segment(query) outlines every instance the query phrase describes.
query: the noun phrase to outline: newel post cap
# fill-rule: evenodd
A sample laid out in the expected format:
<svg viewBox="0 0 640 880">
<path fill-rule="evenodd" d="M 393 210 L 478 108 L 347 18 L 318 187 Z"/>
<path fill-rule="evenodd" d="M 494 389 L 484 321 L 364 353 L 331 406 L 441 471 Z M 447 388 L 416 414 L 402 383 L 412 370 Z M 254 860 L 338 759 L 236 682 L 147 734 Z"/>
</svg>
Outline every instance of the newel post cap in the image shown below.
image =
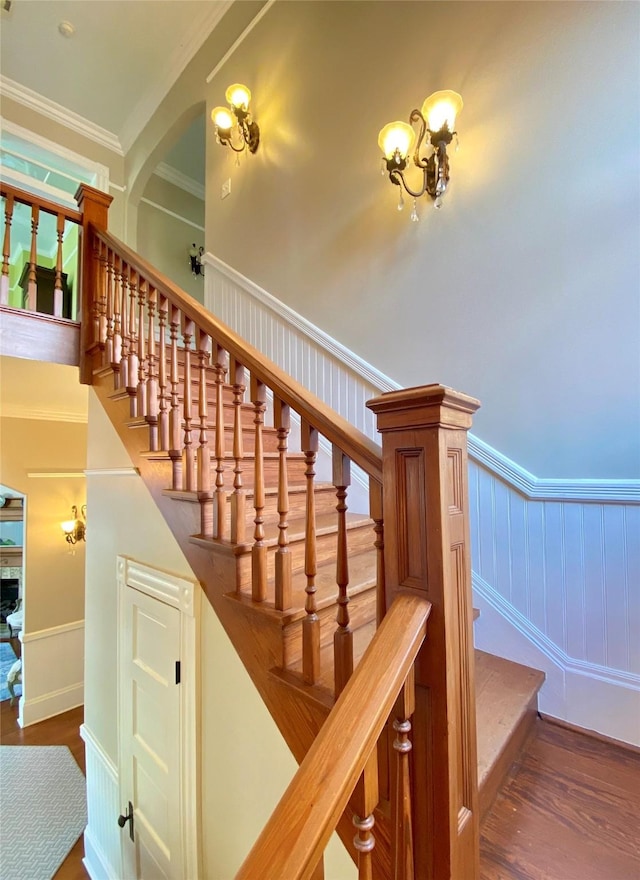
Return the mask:
<svg viewBox="0 0 640 880">
<path fill-rule="evenodd" d="M 385 393 L 365 403 L 378 417 L 378 430 L 382 432 L 439 426 L 448 428 L 467 429 L 471 427 L 473 413 L 481 406 L 477 399 L 440 384 L 431 384 Z"/>
<path fill-rule="evenodd" d="M 92 222 L 98 229 L 106 230 L 107 226 L 108 210 L 113 200 L 113 196 L 109 194 L 81 182 L 74 196 L 78 206 L 79 211 L 83 213 L 86 222 Z"/>
</svg>

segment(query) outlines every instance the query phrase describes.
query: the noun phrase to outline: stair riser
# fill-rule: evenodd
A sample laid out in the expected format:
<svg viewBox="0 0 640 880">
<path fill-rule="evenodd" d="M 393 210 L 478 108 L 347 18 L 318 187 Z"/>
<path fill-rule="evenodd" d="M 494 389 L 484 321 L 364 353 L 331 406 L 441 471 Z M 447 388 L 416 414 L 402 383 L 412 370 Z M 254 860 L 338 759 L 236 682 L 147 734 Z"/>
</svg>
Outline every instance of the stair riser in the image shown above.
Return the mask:
<svg viewBox="0 0 640 880">
<path fill-rule="evenodd" d="M 371 549 L 375 538 L 373 528 L 367 524 L 348 530 L 348 554 L 356 554 Z M 317 536 L 316 547 L 317 565 L 336 558 L 337 537 L 335 533 Z M 238 557 L 237 580 L 240 590 L 251 593 L 251 554 L 247 553 Z M 289 544 L 289 549 L 291 556 L 292 573 L 303 572 L 305 565 L 305 545 L 303 539 Z M 275 555 L 277 546 L 268 547 L 267 558 L 267 575 L 270 580 L 275 577 Z M 252 534 L 247 536 L 251 540 Z"/>
<path fill-rule="evenodd" d="M 350 627 L 352 631 L 376 619 L 376 591 L 375 587 L 357 594 L 349 603 L 348 608 L 350 619 Z M 283 628 L 283 659 L 284 667 L 290 669 L 300 669 L 302 661 L 302 635 L 303 621 L 299 620 Z M 320 620 L 320 642 L 321 648 L 329 646 L 333 643 L 335 633 L 337 629 L 336 617 L 338 608 L 337 604 L 333 604 L 322 609 L 317 613 Z"/>
<path fill-rule="evenodd" d="M 331 487 L 315 490 L 315 507 L 317 516 L 334 513 L 336 505 L 335 490 Z M 296 491 L 289 494 L 289 509 L 287 518 L 290 525 L 293 520 L 303 517 L 305 513 L 306 495 L 304 491 Z M 265 496 L 265 506 L 263 510 L 263 517 L 265 526 L 279 523 L 278 502 L 277 493 L 270 493 Z M 254 500 L 252 492 L 245 495 L 245 522 L 246 534 L 249 538 L 253 533 L 255 522 L 255 510 L 253 506 Z M 231 521 L 231 501 L 229 496 L 225 521 L 225 534 L 228 535 Z"/>
</svg>

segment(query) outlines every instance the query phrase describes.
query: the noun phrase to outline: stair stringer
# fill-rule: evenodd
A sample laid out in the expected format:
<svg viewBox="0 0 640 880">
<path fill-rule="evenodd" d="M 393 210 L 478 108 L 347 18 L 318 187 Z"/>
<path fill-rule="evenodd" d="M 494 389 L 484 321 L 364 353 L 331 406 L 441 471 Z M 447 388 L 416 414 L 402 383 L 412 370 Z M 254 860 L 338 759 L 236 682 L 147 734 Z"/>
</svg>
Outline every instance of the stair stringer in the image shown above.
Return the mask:
<svg viewBox="0 0 640 880">
<path fill-rule="evenodd" d="M 128 398 L 114 399 L 112 375 L 95 375 L 92 387 L 158 508 L 162 514 L 256 688 L 298 764 L 302 761 L 331 710 L 333 702 L 326 693 L 298 682 L 292 686 L 286 676 L 274 674 L 274 670 L 282 669 L 282 637 L 280 625 L 263 615 L 254 614 L 244 603 L 229 601 L 225 594 L 235 589 L 236 568 L 231 557 L 213 552 L 189 540 L 200 531 L 200 512 L 198 504 L 177 501 L 164 493 L 171 483 L 171 465 L 169 460 L 157 460 L 144 455 L 148 450 L 148 432 L 129 428 L 130 412 Z M 391 866 L 390 817 L 384 807 L 375 811 L 376 846 L 373 852 L 374 880 L 383 880 L 390 876 Z M 358 856 L 354 846 L 353 810 L 347 808 L 336 829 L 348 852 L 356 864 Z"/>
</svg>

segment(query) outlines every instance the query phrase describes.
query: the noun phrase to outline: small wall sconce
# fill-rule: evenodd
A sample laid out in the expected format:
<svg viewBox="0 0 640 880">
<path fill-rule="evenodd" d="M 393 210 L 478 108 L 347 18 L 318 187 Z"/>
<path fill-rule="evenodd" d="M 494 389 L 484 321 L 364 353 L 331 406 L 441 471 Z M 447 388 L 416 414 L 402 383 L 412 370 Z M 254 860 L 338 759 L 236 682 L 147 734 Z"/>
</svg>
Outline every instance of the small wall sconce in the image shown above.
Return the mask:
<svg viewBox="0 0 640 880">
<path fill-rule="evenodd" d="M 378 141 L 383 153 L 383 161 L 392 183 L 400 187 L 398 210 L 402 210 L 404 206 L 402 188 L 414 199 L 411 220 L 418 221 L 416 200 L 426 193 L 433 199 L 435 208 L 440 208 L 449 180 L 449 162 L 447 147 L 457 133 L 454 129 L 457 114 L 462 110 L 463 102 L 459 94 L 448 89 L 434 93 L 425 99 L 421 110 L 415 109 L 411 112 L 408 123 L 398 121 L 388 124 L 380 131 Z M 413 163 L 422 170 L 423 178 L 421 187 L 415 191 L 406 183 L 404 172 L 413 147 Z M 427 135 L 430 153 L 421 157 L 420 152 Z M 417 121 L 420 125 L 417 138 L 413 126 Z"/>
<path fill-rule="evenodd" d="M 78 518 L 78 506 L 72 505 L 72 519 L 61 523 L 61 527 L 65 535 L 65 539 L 69 544 L 74 545 L 79 541 L 86 541 L 86 505 L 81 506 L 80 511 L 82 519 Z"/>
<path fill-rule="evenodd" d="M 189 254 L 191 271 L 194 276 L 204 276 L 204 267 L 203 262 L 204 246 L 196 247 L 196 243 L 192 243 L 189 249 Z"/>
<path fill-rule="evenodd" d="M 251 153 L 255 153 L 259 145 L 260 135 L 258 124 L 250 119 L 249 106 L 251 98 L 251 92 L 247 87 L 241 84 L 233 84 L 226 90 L 225 96 L 230 108 L 218 106 L 210 113 L 215 126 L 217 141 L 224 146 L 228 146 L 237 153 L 243 152 L 247 147 Z M 234 124 L 234 117 L 238 121 Z"/>
</svg>

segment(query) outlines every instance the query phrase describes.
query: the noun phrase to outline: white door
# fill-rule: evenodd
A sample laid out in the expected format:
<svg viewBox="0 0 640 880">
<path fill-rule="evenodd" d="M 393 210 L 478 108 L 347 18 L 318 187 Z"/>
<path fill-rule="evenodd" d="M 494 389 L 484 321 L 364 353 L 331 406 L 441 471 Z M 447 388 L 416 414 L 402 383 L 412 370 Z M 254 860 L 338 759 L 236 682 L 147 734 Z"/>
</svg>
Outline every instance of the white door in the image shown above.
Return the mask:
<svg viewBox="0 0 640 880">
<path fill-rule="evenodd" d="M 123 866 L 125 880 L 182 880 L 180 744 L 180 610 L 126 585 L 122 592 L 122 629 L 120 643 L 120 786 Z M 128 818 L 131 804 L 133 819 Z"/>
</svg>

